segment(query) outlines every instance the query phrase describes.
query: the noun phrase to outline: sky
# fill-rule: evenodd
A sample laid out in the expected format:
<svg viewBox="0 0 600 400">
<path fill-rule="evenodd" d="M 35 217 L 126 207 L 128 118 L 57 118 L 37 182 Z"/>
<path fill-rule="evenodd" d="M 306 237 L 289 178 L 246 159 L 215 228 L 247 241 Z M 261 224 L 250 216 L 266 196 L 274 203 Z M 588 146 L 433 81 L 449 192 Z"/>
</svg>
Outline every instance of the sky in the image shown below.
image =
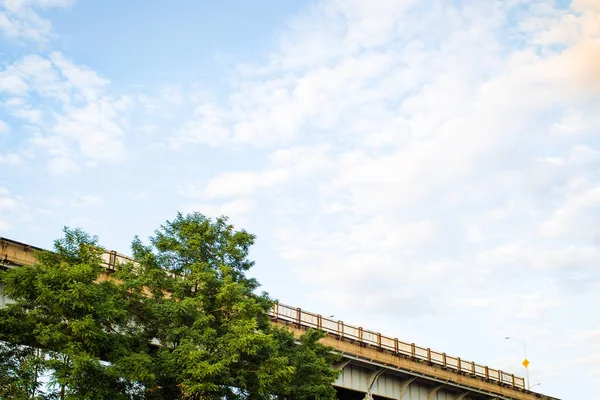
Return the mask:
<svg viewBox="0 0 600 400">
<path fill-rule="evenodd" d="M 564 399 L 588 398 L 600 392 L 600 59 L 600 0 L 410 0 L 232 1 L 0 0 L 0 236 L 48 248 L 64 226 L 79 227 L 99 237 L 101 245 L 128 255 L 134 235 L 145 239 L 179 211 L 229 216 L 231 223 L 258 235 L 251 257 L 257 262 L 251 273 L 275 299 L 409 342 L 524 376 L 522 343 L 504 337 L 518 337 L 526 342 L 533 390 Z"/>
</svg>

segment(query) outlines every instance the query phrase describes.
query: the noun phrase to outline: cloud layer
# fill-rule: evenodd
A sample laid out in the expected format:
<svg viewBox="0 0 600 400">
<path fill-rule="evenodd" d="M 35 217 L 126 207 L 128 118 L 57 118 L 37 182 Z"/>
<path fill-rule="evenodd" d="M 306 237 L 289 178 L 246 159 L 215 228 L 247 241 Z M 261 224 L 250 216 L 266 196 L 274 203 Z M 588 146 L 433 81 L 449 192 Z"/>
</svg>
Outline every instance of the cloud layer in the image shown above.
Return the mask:
<svg viewBox="0 0 600 400">
<path fill-rule="evenodd" d="M 569 9 L 555 8 L 551 2 L 369 2 L 321 2 L 294 20 L 266 64 L 243 65 L 233 90 L 223 101 L 199 104 L 193 119 L 183 125 L 170 143 L 272 148 L 263 167 L 251 171 L 246 168 L 217 174 L 196 194 L 200 199 L 255 202 L 262 222 L 271 232 L 281 259 L 309 291 L 314 303 L 349 314 L 382 314 L 389 318 L 416 319 L 432 329 L 444 315 L 478 324 L 500 339 L 509 331 L 546 343 L 559 343 L 573 326 L 584 326 L 584 311 L 573 311 L 562 327 L 554 317 L 587 305 L 599 288 L 600 223 L 599 84 L 600 15 L 597 2 L 574 1 Z M 545 380 L 559 371 L 551 369 L 564 355 L 546 356 Z M 588 376 L 598 373 L 598 365 L 587 359 Z M 540 329 L 552 330 L 553 336 L 541 335 Z"/>
</svg>

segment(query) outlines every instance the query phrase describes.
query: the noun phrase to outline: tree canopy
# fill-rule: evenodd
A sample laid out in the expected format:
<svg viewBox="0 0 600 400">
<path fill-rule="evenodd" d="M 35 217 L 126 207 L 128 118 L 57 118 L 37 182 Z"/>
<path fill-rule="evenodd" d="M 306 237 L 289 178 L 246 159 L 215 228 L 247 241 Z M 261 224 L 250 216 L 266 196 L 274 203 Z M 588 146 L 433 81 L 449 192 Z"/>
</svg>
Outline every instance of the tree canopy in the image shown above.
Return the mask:
<svg viewBox="0 0 600 400">
<path fill-rule="evenodd" d="M 274 303 L 267 293 L 258 294 L 259 283 L 246 275 L 253 265 L 248 253 L 255 240 L 254 235 L 234 228 L 224 216 L 213 220 L 197 212 L 186 215 L 180 214 L 160 227 L 145 245 L 137 236 L 131 245 L 134 262 L 120 265 L 108 280 L 101 263 L 102 251 L 95 238 L 80 230 L 65 229 L 63 237 L 55 242 L 54 251 L 39 252 L 36 265 L 16 268 L 0 273 L 5 294 L 16 302 L 0 310 L 0 399 L 43 398 L 74 399 L 335 399 L 335 391 L 332 384 L 338 374 L 330 367 L 337 357 L 318 341 L 323 333 L 309 330 L 299 339 L 287 330 L 273 326 L 267 313 Z"/>
</svg>

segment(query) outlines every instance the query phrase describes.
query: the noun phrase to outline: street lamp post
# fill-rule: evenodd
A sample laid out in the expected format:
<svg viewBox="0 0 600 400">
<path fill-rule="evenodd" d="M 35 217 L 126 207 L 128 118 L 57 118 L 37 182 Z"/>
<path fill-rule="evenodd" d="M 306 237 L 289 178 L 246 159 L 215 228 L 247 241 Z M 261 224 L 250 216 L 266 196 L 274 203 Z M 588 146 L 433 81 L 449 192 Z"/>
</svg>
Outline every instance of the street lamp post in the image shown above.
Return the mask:
<svg viewBox="0 0 600 400">
<path fill-rule="evenodd" d="M 516 337 L 509 337 L 511 336 L 505 338 L 506 340 L 511 339 L 516 340 L 521 342 L 523 346 L 524 355 L 524 359 L 522 363 L 526 370 L 526 380 L 525 385 L 528 391 L 532 388 L 529 385 L 529 370 L 528 368 L 529 362 L 527 358 L 526 344 L 525 341 Z"/>
</svg>

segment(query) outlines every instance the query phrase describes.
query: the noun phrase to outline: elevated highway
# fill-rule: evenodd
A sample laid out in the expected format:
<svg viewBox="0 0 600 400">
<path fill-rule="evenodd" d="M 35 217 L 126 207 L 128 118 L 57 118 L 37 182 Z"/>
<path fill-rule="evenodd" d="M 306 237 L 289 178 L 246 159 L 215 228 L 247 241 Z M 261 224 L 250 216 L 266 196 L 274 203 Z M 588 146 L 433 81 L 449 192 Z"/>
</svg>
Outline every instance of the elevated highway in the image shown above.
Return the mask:
<svg viewBox="0 0 600 400">
<path fill-rule="evenodd" d="M 441 352 L 409 343 L 368 330 L 297 308 L 282 304 L 276 304 L 270 314 L 273 324 L 287 327 L 299 337 L 308 328 L 319 329 L 326 333 L 323 343 L 334 348 L 342 357 L 342 361 L 333 367 L 341 371 L 335 385 L 340 399 L 453 400 L 559 400 L 554 398 L 527 390 L 524 378 L 496 369 Z M 27 244 L 0 237 L 0 268 L 11 268 L 36 263 L 35 253 L 41 249 Z M 133 262 L 130 258 L 112 251 L 106 251 L 102 256 L 107 275 L 122 262 Z M 0 282 L 0 308 L 11 301 L 2 295 Z"/>
</svg>

